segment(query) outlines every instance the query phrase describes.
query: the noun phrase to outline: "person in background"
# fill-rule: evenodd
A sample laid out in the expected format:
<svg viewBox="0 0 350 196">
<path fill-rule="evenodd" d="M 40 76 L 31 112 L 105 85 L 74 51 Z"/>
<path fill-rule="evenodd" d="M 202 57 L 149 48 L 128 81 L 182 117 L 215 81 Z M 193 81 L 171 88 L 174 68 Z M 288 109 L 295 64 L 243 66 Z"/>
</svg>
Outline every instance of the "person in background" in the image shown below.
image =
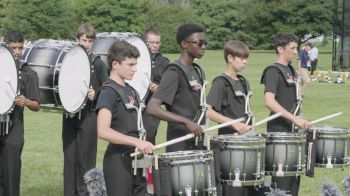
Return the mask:
<svg viewBox="0 0 350 196">
<path fill-rule="evenodd" d="M 92 85 L 88 92 L 88 100 L 85 107 L 80 112 L 73 114 L 63 113 L 62 130 L 62 134 L 64 158 L 64 196 L 88 195 L 88 191 L 85 183 L 83 177 L 86 172 L 96 166 L 97 140 L 97 117 L 94 111 L 94 105 L 95 95 L 100 89 L 102 85 L 108 78 L 107 69 L 100 57 L 92 55 L 91 52 L 92 44 L 96 36 L 96 33 L 93 27 L 89 24 L 81 24 L 78 29 L 76 35 L 77 42 L 83 46 L 86 50 L 92 63 L 94 70 L 92 77 Z"/>
<path fill-rule="evenodd" d="M 4 36 L 4 41 L 12 50 L 14 52 L 15 58 L 18 62 L 19 68 L 21 72 L 21 78 L 19 82 L 20 90 L 20 95 L 16 97 L 14 110 L 10 114 L 9 124 L 10 126 L 8 134 L 0 135 L 0 196 L 19 196 L 20 194 L 21 161 L 21 155 L 24 144 L 24 117 L 23 112 L 25 107 L 32 111 L 37 112 L 40 108 L 39 86 L 38 83 L 39 81 L 37 73 L 31 69 L 29 65 L 21 60 L 24 43 L 23 35 L 17 30 L 8 30 Z M 2 130 L 5 126 L 3 126 L 4 122 L 0 120 L 1 128 Z M 0 115 L 0 119 L 6 117 Z M 0 133 L 4 133 L 1 129 Z"/>
<path fill-rule="evenodd" d="M 311 46 L 311 51 L 310 49 L 308 56 L 309 54 L 309 58 L 311 63 L 311 71 L 310 76 L 312 80 L 314 77 L 314 72 L 317 68 L 319 52 L 317 47 L 316 47 L 315 43 L 312 43 Z"/>
<path fill-rule="evenodd" d="M 310 79 L 309 70 L 308 70 L 310 67 L 310 61 L 308 53 L 311 49 L 311 43 L 307 42 L 308 43 L 305 43 L 304 47 L 299 53 L 299 57 L 297 67 L 297 71 L 301 78 L 301 82 L 300 93 L 303 98 L 304 96 L 306 87 L 310 82 L 311 81 Z"/>
<path fill-rule="evenodd" d="M 144 33 L 144 38 L 147 43 L 152 55 L 152 82 L 149 87 L 150 91 L 146 99 L 146 105 L 148 101 L 149 101 L 153 94 L 157 89 L 163 75 L 169 64 L 169 59 L 163 56 L 159 52 L 161 41 L 161 34 L 154 28 L 148 28 Z M 143 119 L 144 127 L 147 131 L 146 136 L 146 140 L 151 142 L 151 143 L 155 144 L 156 135 L 160 120 L 151 116 L 144 112 L 143 115 Z"/>
</svg>

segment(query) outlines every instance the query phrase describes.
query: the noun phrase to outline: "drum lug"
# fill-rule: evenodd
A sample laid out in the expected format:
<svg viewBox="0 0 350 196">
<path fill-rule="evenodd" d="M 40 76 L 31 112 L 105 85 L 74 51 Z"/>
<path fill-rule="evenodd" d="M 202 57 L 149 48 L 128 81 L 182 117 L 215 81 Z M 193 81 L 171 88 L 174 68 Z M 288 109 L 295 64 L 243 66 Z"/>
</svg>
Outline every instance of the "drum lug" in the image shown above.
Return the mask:
<svg viewBox="0 0 350 196">
<path fill-rule="evenodd" d="M 191 196 L 192 192 L 192 187 L 188 185 L 186 185 L 185 190 L 185 195 L 187 196 Z M 198 191 L 197 190 L 197 192 L 198 192 Z"/>
<path fill-rule="evenodd" d="M 333 168 L 333 164 L 331 163 L 332 157 L 333 156 L 329 155 L 327 157 L 327 161 L 326 168 Z"/>
<path fill-rule="evenodd" d="M 283 164 L 284 163 L 280 162 L 278 164 L 278 169 L 276 173 L 276 176 L 284 176 L 283 168 Z"/>
<path fill-rule="evenodd" d="M 233 182 L 233 187 L 241 187 L 242 185 L 240 179 L 239 181 L 240 175 L 240 171 L 237 167 L 235 170 L 235 178 Z"/>
</svg>

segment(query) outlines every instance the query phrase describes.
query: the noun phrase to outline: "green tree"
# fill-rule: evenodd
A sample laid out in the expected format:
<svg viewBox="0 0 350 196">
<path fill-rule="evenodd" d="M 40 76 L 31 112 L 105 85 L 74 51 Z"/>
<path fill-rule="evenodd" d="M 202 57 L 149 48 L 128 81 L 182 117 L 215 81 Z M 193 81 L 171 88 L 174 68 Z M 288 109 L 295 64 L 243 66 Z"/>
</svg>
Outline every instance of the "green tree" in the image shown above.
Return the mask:
<svg viewBox="0 0 350 196">
<path fill-rule="evenodd" d="M 72 19 L 72 12 L 67 4 L 69 0 L 57 0 L 59 1 L 51 0 L 2 0 L 0 4 L 0 8 L 7 8 L 5 9 L 1 9 L 0 16 L 0 28 L 2 33 L 8 29 L 18 29 L 24 33 L 26 38 L 32 39 L 45 38 L 59 39 L 64 38 L 69 38 L 72 33 L 72 27 L 70 26 Z"/>
<path fill-rule="evenodd" d="M 213 49 L 221 49 L 226 41 L 232 39 L 236 39 L 245 40 L 246 38 L 245 34 L 242 30 L 242 26 L 244 11 L 242 8 L 248 1 L 232 0 L 218 0 L 214 1 L 210 0 L 193 0 L 191 5 L 195 10 L 200 19 L 201 23 L 205 26 L 207 30 L 206 34 L 209 42 L 209 47 Z"/>
<path fill-rule="evenodd" d="M 141 5 L 140 1 L 119 0 L 114 1 L 108 0 L 78 0 L 73 3 L 76 15 L 76 19 L 79 23 L 83 23 L 88 22 L 93 25 L 98 32 L 139 32 L 142 30 L 140 25 L 141 17 Z"/>
<path fill-rule="evenodd" d="M 245 12 L 244 25 L 241 26 L 248 35 L 253 46 L 259 46 L 262 48 L 271 48 L 272 44 L 272 36 L 278 32 L 282 31 L 294 33 L 301 38 L 301 44 L 309 39 L 322 35 L 330 35 L 332 31 L 332 1 L 320 0 L 311 1 L 301 0 L 296 0 L 292 1 L 286 0 L 277 0 L 273 1 L 265 0 L 251 0 L 245 7 Z"/>
<path fill-rule="evenodd" d="M 156 27 L 161 34 L 162 38 L 161 52 L 179 52 L 180 48 L 176 42 L 176 32 L 178 27 L 182 24 L 186 22 L 196 23 L 200 23 L 199 18 L 194 12 L 191 7 L 178 4 L 159 4 L 152 0 L 150 1 L 145 1 L 143 5 L 142 4 L 143 9 L 143 13 L 142 20 L 143 31 L 150 27 Z"/>
</svg>

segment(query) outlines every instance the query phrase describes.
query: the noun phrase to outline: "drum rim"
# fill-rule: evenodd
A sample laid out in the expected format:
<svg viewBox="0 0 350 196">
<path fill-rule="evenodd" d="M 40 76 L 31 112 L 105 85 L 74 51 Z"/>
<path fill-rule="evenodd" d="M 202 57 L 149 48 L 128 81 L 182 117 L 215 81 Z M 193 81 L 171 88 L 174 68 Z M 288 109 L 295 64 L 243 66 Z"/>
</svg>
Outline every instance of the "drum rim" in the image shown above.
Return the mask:
<svg viewBox="0 0 350 196">
<path fill-rule="evenodd" d="M 1 43 L 0 41 L 0 47 L 4 47 L 9 52 L 13 59 L 15 64 L 16 73 L 17 77 L 17 85 L 15 98 L 17 98 L 16 97 L 20 91 L 20 77 L 19 64 L 19 60 L 16 60 L 15 55 L 12 49 L 10 49 L 8 45 L 5 43 Z M 8 108 L 6 112 L 2 113 L 0 113 L 0 115 L 5 115 L 10 114 L 13 110 L 16 104 L 14 98 L 12 105 Z"/>
<path fill-rule="evenodd" d="M 166 152 L 158 155 L 159 158 L 170 159 L 179 157 L 182 158 L 189 157 L 212 156 L 212 154 L 213 154 L 211 150 L 190 150 L 188 151 L 182 151 Z M 170 156 L 172 155 L 177 155 L 175 156 Z"/>
</svg>

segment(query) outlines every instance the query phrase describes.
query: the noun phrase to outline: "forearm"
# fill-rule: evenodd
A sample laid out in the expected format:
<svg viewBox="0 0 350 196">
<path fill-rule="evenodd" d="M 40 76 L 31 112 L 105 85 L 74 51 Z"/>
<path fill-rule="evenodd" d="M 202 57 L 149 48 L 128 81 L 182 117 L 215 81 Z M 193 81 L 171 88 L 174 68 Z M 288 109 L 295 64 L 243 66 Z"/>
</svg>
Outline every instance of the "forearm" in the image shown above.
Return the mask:
<svg viewBox="0 0 350 196">
<path fill-rule="evenodd" d="M 26 107 L 27 107 L 32 111 L 39 111 L 40 107 L 40 103 L 39 105 L 38 101 L 34 101 L 26 98 L 25 101 L 25 103 L 24 103 Z"/>
<path fill-rule="evenodd" d="M 218 123 L 224 123 L 232 120 L 234 119 L 231 119 L 215 111 L 212 107 L 212 106 L 209 105 L 208 108 L 208 115 L 209 119 Z"/>
<path fill-rule="evenodd" d="M 110 143 L 124 145 L 136 147 L 139 139 L 134 137 L 133 137 L 123 134 L 116 130 L 115 130 L 108 127 L 104 128 L 99 128 L 98 130 L 98 134 L 99 138 L 107 141 Z"/>
<path fill-rule="evenodd" d="M 273 94 L 269 92 L 265 93 L 265 106 L 271 111 L 275 113 L 281 112 L 282 116 L 283 117 L 293 122 L 294 122 L 295 118 L 295 116 L 291 113 L 282 107 L 275 99 Z"/>
</svg>

